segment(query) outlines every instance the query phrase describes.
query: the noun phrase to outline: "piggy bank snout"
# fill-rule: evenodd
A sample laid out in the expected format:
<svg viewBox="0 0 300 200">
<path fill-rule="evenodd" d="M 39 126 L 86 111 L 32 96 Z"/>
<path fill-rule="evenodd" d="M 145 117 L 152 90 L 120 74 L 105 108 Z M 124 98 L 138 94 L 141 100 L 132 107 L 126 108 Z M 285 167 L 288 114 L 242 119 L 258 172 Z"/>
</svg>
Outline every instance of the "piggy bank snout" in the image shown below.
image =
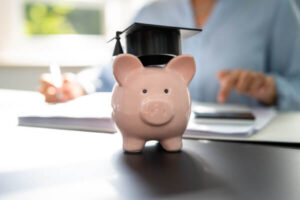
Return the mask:
<svg viewBox="0 0 300 200">
<path fill-rule="evenodd" d="M 171 121 L 174 116 L 174 113 L 173 108 L 171 103 L 163 100 L 148 100 L 144 102 L 143 101 L 141 108 L 141 112 L 140 112 L 142 120 L 146 123 L 152 125 L 157 126 L 166 124 Z"/>
</svg>

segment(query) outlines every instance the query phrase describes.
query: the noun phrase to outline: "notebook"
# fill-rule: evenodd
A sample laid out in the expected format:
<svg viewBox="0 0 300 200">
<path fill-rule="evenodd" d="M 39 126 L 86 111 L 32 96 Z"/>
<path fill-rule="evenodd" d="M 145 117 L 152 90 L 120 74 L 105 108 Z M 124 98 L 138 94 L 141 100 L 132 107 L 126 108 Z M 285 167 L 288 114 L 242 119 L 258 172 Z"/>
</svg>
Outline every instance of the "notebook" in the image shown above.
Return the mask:
<svg viewBox="0 0 300 200">
<path fill-rule="evenodd" d="M 277 113 L 276 109 L 272 107 L 266 108 L 251 108 L 242 105 L 228 104 L 201 103 L 203 104 L 194 104 L 192 108 L 192 112 L 184 137 L 189 138 L 200 138 L 203 136 L 232 136 L 234 137 L 239 136 L 244 137 L 248 137 L 256 133 L 263 128 L 269 123 L 273 120 Z M 221 113 L 234 113 L 239 114 L 252 113 L 253 117 L 241 119 L 237 118 L 228 119 L 216 118 L 211 118 L 209 117 L 206 119 L 203 118 L 200 120 L 196 117 L 195 110 L 199 110 L 199 106 L 206 113 L 214 113 L 212 112 Z"/>
<path fill-rule="evenodd" d="M 62 129 L 87 131 L 115 133 L 117 130 L 115 125 L 111 117 L 112 108 L 111 107 L 111 93 L 95 93 L 93 94 L 84 96 L 66 103 L 54 104 L 38 104 L 35 106 L 29 108 L 18 117 L 18 124 L 21 126 L 25 126 L 40 127 Z M 195 120 L 195 114 L 192 112 L 187 128 L 183 137 L 188 138 L 197 138 L 208 135 L 237 136 L 248 137 L 264 127 L 276 116 L 276 112 L 274 108 L 261 108 L 251 109 L 245 106 L 225 104 L 224 105 L 216 104 L 201 104 L 193 102 L 192 111 L 197 106 L 202 106 L 202 109 L 213 109 L 224 112 L 252 112 L 256 119 L 249 123 L 236 123 L 235 120 L 224 123 L 224 120 L 204 121 Z"/>
<path fill-rule="evenodd" d="M 84 96 L 68 102 L 67 103 L 51 104 L 41 104 L 22 112 L 18 118 L 18 122 L 19 126 L 25 126 L 40 127 L 49 128 L 64 129 L 73 130 L 90 131 L 101 132 L 114 133 L 116 132 L 116 128 L 111 117 L 112 109 L 110 105 L 111 99 L 111 93 L 95 93 L 93 94 Z"/>
</svg>

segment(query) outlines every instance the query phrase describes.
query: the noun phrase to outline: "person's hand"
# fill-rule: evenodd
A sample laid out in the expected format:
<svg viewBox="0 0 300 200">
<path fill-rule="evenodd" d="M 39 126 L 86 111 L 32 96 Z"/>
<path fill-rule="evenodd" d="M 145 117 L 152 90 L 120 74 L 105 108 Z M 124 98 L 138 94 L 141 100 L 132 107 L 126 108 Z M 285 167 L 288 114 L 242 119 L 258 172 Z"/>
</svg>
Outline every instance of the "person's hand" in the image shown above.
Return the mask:
<svg viewBox="0 0 300 200">
<path fill-rule="evenodd" d="M 223 70 L 219 72 L 217 76 L 221 86 L 217 97 L 217 101 L 221 103 L 226 102 L 230 93 L 232 89 L 235 89 L 238 93 L 247 95 L 254 98 L 262 103 L 266 104 L 271 105 L 276 103 L 277 95 L 275 82 L 274 77 L 270 75 L 266 75 L 261 72 L 254 72 L 249 70 L 239 69 L 234 70 Z"/>
<path fill-rule="evenodd" d="M 54 103 L 65 102 L 76 98 L 80 96 L 85 95 L 85 92 L 81 86 L 77 83 L 75 79 L 75 75 L 70 73 L 68 74 L 64 74 L 63 77 L 63 83 L 61 88 L 58 88 L 54 86 L 51 82 L 51 78 L 50 74 L 43 74 L 40 79 L 40 87 L 39 91 L 45 96 L 45 101 L 49 103 Z"/>
</svg>

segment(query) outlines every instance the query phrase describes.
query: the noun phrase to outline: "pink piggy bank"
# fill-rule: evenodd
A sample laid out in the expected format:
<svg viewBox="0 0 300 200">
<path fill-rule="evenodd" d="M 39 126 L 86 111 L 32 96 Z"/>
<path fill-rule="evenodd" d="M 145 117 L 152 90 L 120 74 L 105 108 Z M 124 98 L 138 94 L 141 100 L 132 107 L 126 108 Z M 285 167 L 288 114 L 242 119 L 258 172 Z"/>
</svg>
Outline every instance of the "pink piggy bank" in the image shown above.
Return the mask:
<svg viewBox="0 0 300 200">
<path fill-rule="evenodd" d="M 123 137 L 123 147 L 126 152 L 140 152 L 143 148 L 147 140 L 158 140 L 166 151 L 179 151 L 182 147 L 182 136 L 186 128 L 190 115 L 191 107 L 191 103 L 188 86 L 195 73 L 195 62 L 193 57 L 189 55 L 180 55 L 169 61 L 165 67 L 150 66 L 144 67 L 138 58 L 130 54 L 123 54 L 116 57 L 113 66 L 113 73 L 117 82 L 113 89 L 112 103 L 113 111 L 112 116 Z"/>
</svg>

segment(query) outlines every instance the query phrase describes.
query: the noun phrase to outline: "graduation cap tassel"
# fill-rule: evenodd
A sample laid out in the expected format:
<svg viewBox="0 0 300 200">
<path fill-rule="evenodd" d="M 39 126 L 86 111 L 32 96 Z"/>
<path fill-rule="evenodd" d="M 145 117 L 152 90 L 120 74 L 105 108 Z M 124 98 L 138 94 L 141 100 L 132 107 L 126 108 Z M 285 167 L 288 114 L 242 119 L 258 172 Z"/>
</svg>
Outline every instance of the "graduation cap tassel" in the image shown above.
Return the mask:
<svg viewBox="0 0 300 200">
<path fill-rule="evenodd" d="M 116 38 L 115 36 L 116 42 L 113 54 L 113 56 L 120 55 L 118 54 L 123 54 L 123 51 L 122 46 L 120 40 L 120 35 L 122 32 L 117 31 L 116 34 Z"/>
</svg>

